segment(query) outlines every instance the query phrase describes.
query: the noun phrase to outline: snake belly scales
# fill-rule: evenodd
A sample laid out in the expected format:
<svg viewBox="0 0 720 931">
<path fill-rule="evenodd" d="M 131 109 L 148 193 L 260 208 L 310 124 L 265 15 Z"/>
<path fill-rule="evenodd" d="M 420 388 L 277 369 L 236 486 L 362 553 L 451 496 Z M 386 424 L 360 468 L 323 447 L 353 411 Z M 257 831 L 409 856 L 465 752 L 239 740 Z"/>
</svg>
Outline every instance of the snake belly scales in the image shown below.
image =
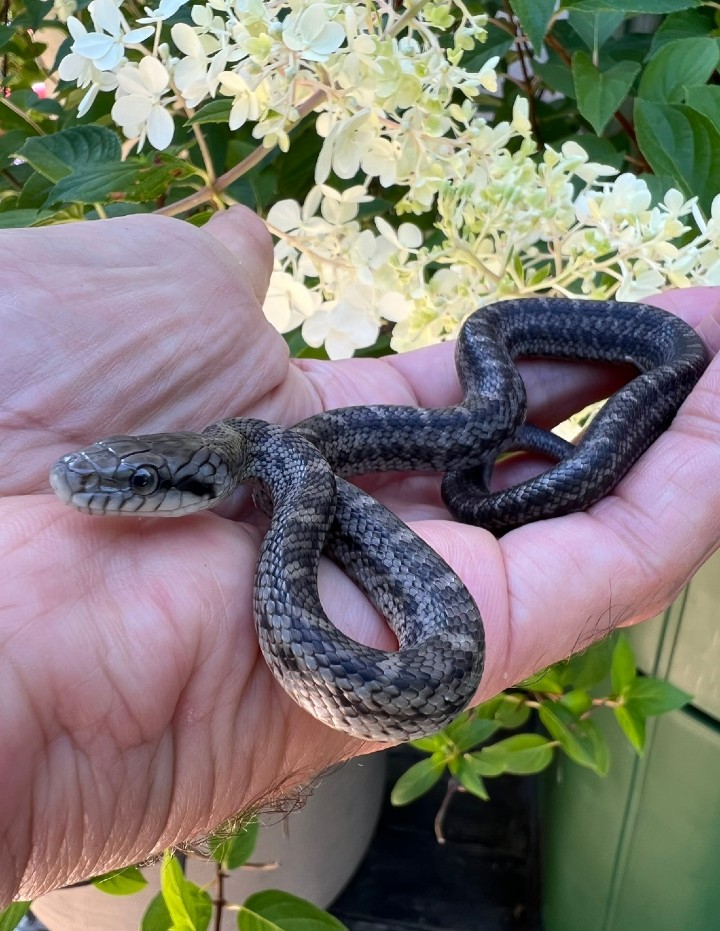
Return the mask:
<svg viewBox="0 0 720 931">
<path fill-rule="evenodd" d="M 262 544 L 254 585 L 254 613 L 262 652 L 275 677 L 296 702 L 326 724 L 364 739 L 391 741 L 412 739 L 438 731 L 466 706 L 478 687 L 484 663 L 484 626 L 472 596 L 448 565 L 386 508 L 340 476 L 391 470 L 429 470 L 443 472 L 443 498 L 456 519 L 501 533 L 526 523 L 585 509 L 608 493 L 669 424 L 708 363 L 704 345 L 691 327 L 671 314 L 646 305 L 570 299 L 511 299 L 479 310 L 464 323 L 456 347 L 456 366 L 464 397 L 460 405 L 439 409 L 376 405 L 344 408 L 316 415 L 289 429 L 254 419 L 226 419 L 210 425 L 200 434 L 185 432 L 138 436 L 113 436 L 58 461 L 51 471 L 51 486 L 65 502 L 89 514 L 176 516 L 217 504 L 243 482 L 256 486 L 256 503 L 272 515 Z M 513 360 L 519 356 L 632 363 L 640 373 L 608 400 L 576 446 L 525 423 L 525 388 Z M 321 551 L 333 559 L 360 588 L 393 628 L 400 648 L 388 653 L 358 644 L 339 631 L 324 613 L 316 585 Z M 540 451 L 557 462 L 533 479 L 497 493 L 487 489 L 497 455 L 516 449 Z"/>
</svg>

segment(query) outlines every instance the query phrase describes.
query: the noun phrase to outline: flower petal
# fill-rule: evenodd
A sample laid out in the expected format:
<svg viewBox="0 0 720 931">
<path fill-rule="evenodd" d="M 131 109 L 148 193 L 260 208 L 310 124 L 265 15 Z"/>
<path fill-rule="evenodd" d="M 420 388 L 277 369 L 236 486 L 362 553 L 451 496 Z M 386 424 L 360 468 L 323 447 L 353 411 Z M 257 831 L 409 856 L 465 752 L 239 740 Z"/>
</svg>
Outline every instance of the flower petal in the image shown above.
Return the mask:
<svg viewBox="0 0 720 931">
<path fill-rule="evenodd" d="M 163 150 L 169 146 L 172 140 L 174 132 L 174 124 L 170 113 L 157 103 L 152 109 L 147 121 L 147 135 L 150 142 L 157 150 Z"/>
</svg>

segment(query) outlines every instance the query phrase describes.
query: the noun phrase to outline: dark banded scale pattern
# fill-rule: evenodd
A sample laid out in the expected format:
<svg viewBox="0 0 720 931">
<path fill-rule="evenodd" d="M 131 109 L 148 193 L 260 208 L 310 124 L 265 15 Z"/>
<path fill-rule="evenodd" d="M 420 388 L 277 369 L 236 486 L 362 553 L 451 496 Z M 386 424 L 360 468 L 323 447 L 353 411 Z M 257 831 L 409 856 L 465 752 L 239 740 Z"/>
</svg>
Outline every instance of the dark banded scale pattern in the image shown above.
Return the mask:
<svg viewBox="0 0 720 931">
<path fill-rule="evenodd" d="M 508 301 L 480 310 L 466 321 L 457 343 L 456 364 L 464 399 L 458 406 L 442 409 L 383 406 L 350 407 L 317 415 L 289 430 L 252 419 L 227 419 L 201 432 L 111 437 L 60 460 L 51 471 L 51 485 L 64 501 L 88 513 L 176 516 L 219 503 L 241 482 L 256 484 L 256 502 L 272 516 L 261 550 L 255 584 L 254 607 L 261 649 L 274 675 L 293 699 L 325 723 L 361 738 L 385 741 L 415 738 L 439 730 L 470 701 L 481 678 L 484 654 L 482 621 L 470 594 L 445 562 L 382 505 L 338 476 L 399 469 L 443 471 L 443 495 L 456 517 L 501 533 L 525 523 L 584 509 L 608 493 L 670 422 L 708 363 L 704 346 L 693 330 L 673 315 L 645 305 L 573 300 L 530 299 Z M 577 447 L 525 423 L 525 389 L 513 359 L 526 356 L 634 363 L 640 374 L 610 398 Z M 356 643 L 337 630 L 324 612 L 317 592 L 317 570 L 321 551 L 335 560 L 388 620 L 400 643 L 398 652 L 382 652 Z M 490 493 L 487 486 L 496 458 L 502 452 L 524 448 L 542 451 L 560 461 L 536 478 L 505 491 Z"/>
</svg>

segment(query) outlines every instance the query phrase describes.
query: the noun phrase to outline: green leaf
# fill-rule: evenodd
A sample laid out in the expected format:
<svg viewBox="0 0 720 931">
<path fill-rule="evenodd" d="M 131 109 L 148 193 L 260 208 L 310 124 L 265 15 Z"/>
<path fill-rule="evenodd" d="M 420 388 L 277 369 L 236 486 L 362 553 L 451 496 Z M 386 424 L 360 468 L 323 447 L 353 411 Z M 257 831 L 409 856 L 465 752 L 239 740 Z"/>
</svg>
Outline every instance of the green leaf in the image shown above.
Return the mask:
<svg viewBox="0 0 720 931">
<path fill-rule="evenodd" d="M 93 204 L 97 202 L 122 201 L 127 199 L 127 191 L 137 178 L 139 169 L 134 161 L 103 164 L 86 168 L 85 170 L 74 172 L 59 181 L 47 197 L 46 206 L 51 206 L 58 203 L 76 203 Z"/>
<path fill-rule="evenodd" d="M 161 869 L 161 889 L 164 901 L 173 923 L 173 931 L 206 931 L 212 917 L 212 901 L 207 892 L 185 878 L 178 861 L 172 854 L 165 854 Z"/>
<path fill-rule="evenodd" d="M 640 708 L 634 702 L 629 701 L 612 709 L 617 721 L 638 755 L 642 755 L 644 750 L 646 731 L 646 719 Z"/>
<path fill-rule="evenodd" d="M 22 147 L 28 135 L 27 130 L 15 130 L 0 134 L 0 168 L 10 167 L 15 158 L 15 152 Z"/>
<path fill-rule="evenodd" d="M 209 123 L 227 123 L 229 118 L 232 105 L 232 101 L 228 99 L 212 101 L 203 107 L 190 118 L 186 121 L 185 126 L 199 125 Z"/>
<path fill-rule="evenodd" d="M 648 677 L 638 677 L 632 685 L 628 693 L 628 701 L 638 708 L 646 716 L 660 715 L 683 707 L 693 699 L 691 695 L 664 680 Z"/>
<path fill-rule="evenodd" d="M 593 770 L 603 776 L 607 771 L 608 759 L 607 748 L 599 731 L 591 720 L 580 721 L 572 715 L 570 711 L 560 704 L 547 701 L 542 701 L 539 711 L 540 720 L 550 734 L 559 744 L 568 757 L 580 765 Z"/>
<path fill-rule="evenodd" d="M 720 131 L 707 117 L 688 106 L 674 105 L 662 105 L 637 98 L 634 108 L 635 126 L 639 147 L 655 173 L 672 177 L 676 186 L 689 196 L 698 195 L 701 206 L 708 216 L 712 198 L 717 191 L 716 179 L 720 176 Z"/>
<path fill-rule="evenodd" d="M 500 726 L 498 721 L 471 716 L 452 723 L 445 731 L 448 737 L 452 742 L 454 752 L 459 754 L 463 753 L 484 742 L 498 730 Z"/>
<path fill-rule="evenodd" d="M 393 805 L 400 806 L 410 803 L 430 790 L 440 779 L 444 773 L 446 764 L 444 758 L 437 753 L 431 757 L 415 764 L 399 778 L 392 790 L 390 799 Z"/>
<path fill-rule="evenodd" d="M 37 210 L 33 209 L 17 209 L 0 212 L 0 228 L 26 228 L 35 225 L 37 221 L 43 217 L 53 215 L 50 211 L 39 214 Z"/>
<path fill-rule="evenodd" d="M 636 664 L 634 654 L 627 637 L 621 633 L 618 638 L 613 651 L 610 674 L 611 676 L 612 694 L 616 697 L 622 696 L 635 680 L 637 676 Z"/>
<path fill-rule="evenodd" d="M 720 50 L 716 39 L 699 37 L 674 40 L 664 45 L 654 54 L 645 67 L 638 88 L 638 97 L 657 102 L 679 103 L 683 101 L 683 86 L 704 85 L 715 69 L 720 59 Z"/>
<path fill-rule="evenodd" d="M 480 704 L 473 709 L 473 713 L 476 718 L 483 718 L 487 719 L 494 718 L 498 710 L 506 701 L 506 694 L 502 693 L 489 700 Z"/>
<path fill-rule="evenodd" d="M 150 902 L 144 913 L 141 924 L 140 931 L 173 931 L 174 927 L 173 922 L 164 899 L 162 893 L 158 893 Z"/>
<path fill-rule="evenodd" d="M 147 885 L 147 881 L 138 867 L 131 866 L 121 869 L 115 870 L 93 878 L 91 883 L 101 891 L 113 895 L 128 895 L 136 893 Z"/>
<path fill-rule="evenodd" d="M 31 905 L 31 901 L 19 901 L 12 904 L 0 912 L 0 931 L 13 931 L 22 919 L 28 912 Z"/>
<path fill-rule="evenodd" d="M 573 79 L 570 71 L 565 65 L 551 59 L 549 62 L 544 63 L 533 60 L 533 70 L 548 88 L 558 93 L 571 100 L 575 99 L 575 91 Z"/>
<path fill-rule="evenodd" d="M 659 25 L 652 37 L 651 53 L 655 53 L 661 46 L 677 39 L 699 37 L 707 37 L 714 27 L 713 15 L 710 10 L 698 9 L 686 9 L 681 12 L 668 15 Z"/>
<path fill-rule="evenodd" d="M 410 741 L 410 745 L 419 750 L 426 752 L 433 753 L 441 751 L 445 749 L 448 744 L 443 732 L 440 733 Z"/>
<path fill-rule="evenodd" d="M 28 18 L 28 24 L 31 29 L 39 29 L 45 18 L 49 13 L 53 5 L 53 0 L 25 0 L 23 6 Z"/>
<path fill-rule="evenodd" d="M 685 10 L 699 5 L 702 0 L 565 0 L 564 6 L 578 9 L 599 10 L 617 10 L 626 13 L 669 13 L 681 10 Z"/>
<path fill-rule="evenodd" d="M 587 689 L 599 683 L 609 675 L 610 671 L 614 643 L 612 638 L 607 637 L 580 653 L 575 655 L 561 664 L 561 678 L 564 685 L 582 689 Z"/>
<path fill-rule="evenodd" d="M 517 687 L 533 692 L 544 693 L 558 695 L 563 694 L 564 688 L 561 678 L 553 667 L 549 667 L 545 669 L 519 683 Z"/>
<path fill-rule="evenodd" d="M 512 736 L 483 749 L 479 755 L 482 760 L 500 763 L 504 772 L 517 775 L 533 774 L 541 771 L 547 767 L 552 760 L 554 750 L 547 738 L 543 735 L 526 733 Z"/>
<path fill-rule="evenodd" d="M 501 775 L 504 771 L 503 762 L 497 759 L 488 758 L 484 755 L 484 751 L 479 751 L 475 753 L 465 755 L 465 759 L 471 764 L 474 771 L 478 776 L 492 778 Z"/>
<path fill-rule="evenodd" d="M 195 174 L 196 170 L 191 164 L 167 155 L 159 155 L 151 160 L 140 157 L 121 162 L 104 164 L 78 171 L 57 183 L 48 199 L 48 205 L 59 202 L 88 204 L 112 202 L 123 202 L 142 203 L 154 200 L 166 191 L 171 184 Z"/>
<path fill-rule="evenodd" d="M 720 86 L 716 85 L 708 85 L 706 86 L 697 86 L 686 88 L 686 104 L 693 109 L 701 113 L 705 116 L 716 126 L 720 125 Z"/>
<path fill-rule="evenodd" d="M 46 136 L 29 138 L 16 154 L 28 162 L 36 170 L 53 182 L 57 182 L 71 174 L 76 169 L 85 170 L 88 165 L 111 162 L 118 162 L 121 156 L 120 141 L 114 132 L 99 126 L 89 125 L 62 130 Z"/>
<path fill-rule="evenodd" d="M 482 768 L 474 756 L 464 756 L 456 759 L 453 769 L 453 774 L 466 791 L 485 801 L 489 800 L 489 795 L 485 787 L 483 779 L 483 775 L 496 775 L 493 773 L 481 772 Z"/>
<path fill-rule="evenodd" d="M 581 729 L 583 733 L 583 738 L 589 743 L 595 763 L 591 768 L 600 776 L 604 776 L 608 773 L 610 764 L 610 755 L 608 745 L 603 735 L 594 721 L 589 719 L 581 722 Z"/>
<path fill-rule="evenodd" d="M 561 702 L 574 716 L 580 717 L 586 713 L 592 706 L 592 699 L 586 689 L 574 689 L 562 695 Z"/>
<path fill-rule="evenodd" d="M 37 211 L 42 207 L 47 198 L 48 192 L 52 187 L 52 183 L 43 175 L 38 172 L 33 171 L 25 183 L 17 201 L 17 205 L 19 209 L 25 209 L 30 208 Z"/>
<path fill-rule="evenodd" d="M 603 46 L 607 38 L 612 35 L 624 19 L 624 13 L 603 11 L 570 9 L 568 13 L 568 22 L 571 27 L 580 37 L 589 49 L 595 51 Z"/>
<path fill-rule="evenodd" d="M 522 28 L 536 52 L 540 51 L 552 16 L 555 8 L 555 0 L 510 0 L 510 5 Z"/>
<path fill-rule="evenodd" d="M 0 25 L 0 50 L 6 46 L 15 35 L 15 28 L 12 26 L 4 25 Z"/>
<path fill-rule="evenodd" d="M 572 56 L 572 72 L 575 85 L 577 103 L 581 114 L 592 126 L 595 132 L 600 135 L 627 96 L 635 77 L 641 68 L 639 64 L 627 61 L 618 63 L 603 71 L 598 70 L 585 52 L 578 51 Z"/>
<path fill-rule="evenodd" d="M 529 719 L 531 711 L 522 696 L 517 693 L 509 693 L 504 696 L 504 701 L 498 708 L 495 714 L 495 719 L 504 729 L 514 729 L 523 726 Z"/>
<path fill-rule="evenodd" d="M 284 931 L 348 931 L 347 927 L 337 919 L 315 905 L 297 896 L 277 890 L 267 890 L 251 895 L 244 903 L 242 912 L 251 913 L 270 923 L 270 927 Z M 252 925 L 242 923 L 238 915 L 238 928 L 250 930 Z"/>
<path fill-rule="evenodd" d="M 214 836 L 209 839 L 209 845 L 213 859 L 221 863 L 229 870 L 236 869 L 248 860 L 255 847 L 259 828 L 259 823 L 256 817 L 244 824 L 234 835 L 224 837 Z"/>
<path fill-rule="evenodd" d="M 276 924 L 250 911 L 242 905 L 237 914 L 237 924 L 239 931 L 281 931 Z"/>
</svg>

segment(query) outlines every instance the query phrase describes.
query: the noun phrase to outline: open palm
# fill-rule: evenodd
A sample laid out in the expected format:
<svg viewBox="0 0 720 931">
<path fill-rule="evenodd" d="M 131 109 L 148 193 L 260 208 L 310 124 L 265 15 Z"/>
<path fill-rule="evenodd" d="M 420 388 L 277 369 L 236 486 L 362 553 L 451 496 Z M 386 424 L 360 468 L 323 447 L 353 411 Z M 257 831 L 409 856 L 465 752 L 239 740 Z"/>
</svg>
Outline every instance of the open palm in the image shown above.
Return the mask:
<svg viewBox="0 0 720 931">
<path fill-rule="evenodd" d="M 307 780 L 342 758 L 372 749 L 315 721 L 289 701 L 266 669 L 257 646 L 251 610 L 252 580 L 262 526 L 242 498 L 222 515 L 203 513 L 179 521 L 93 520 L 66 509 L 48 492 L 47 471 L 54 458 L 107 434 L 201 428 L 222 417 L 246 415 L 291 424 L 322 409 L 362 403 L 402 403 L 441 406 L 459 400 L 450 345 L 388 359 L 289 363 L 284 342 L 264 320 L 259 306 L 272 262 L 262 225 L 243 209 L 232 209 L 202 229 L 152 216 L 4 234 L 0 410 L 0 548 L 4 577 L 0 592 L 0 759 L 15 761 L 0 774 L 0 905 L 15 894 L 34 896 L 59 884 L 141 858 L 170 843 L 207 832 L 225 817 Z M 521 528 L 497 542 L 486 531 L 453 523 L 441 505 L 435 476 L 372 476 L 365 484 L 439 551 L 469 586 L 485 619 L 488 643 L 484 698 L 599 637 L 611 626 L 649 618 L 668 603 L 720 540 L 720 365 L 710 369 L 674 423 L 612 494 L 587 512 Z M 613 373 L 568 364 L 532 363 L 524 367 L 535 422 L 555 421 L 612 386 Z M 320 587 L 329 614 L 345 632 L 366 643 L 391 648 L 393 639 L 375 613 L 337 569 L 324 565 Z M 664 303 L 698 326 L 714 352 L 720 347 L 720 297 L 710 289 L 665 296 Z"/>
</svg>

